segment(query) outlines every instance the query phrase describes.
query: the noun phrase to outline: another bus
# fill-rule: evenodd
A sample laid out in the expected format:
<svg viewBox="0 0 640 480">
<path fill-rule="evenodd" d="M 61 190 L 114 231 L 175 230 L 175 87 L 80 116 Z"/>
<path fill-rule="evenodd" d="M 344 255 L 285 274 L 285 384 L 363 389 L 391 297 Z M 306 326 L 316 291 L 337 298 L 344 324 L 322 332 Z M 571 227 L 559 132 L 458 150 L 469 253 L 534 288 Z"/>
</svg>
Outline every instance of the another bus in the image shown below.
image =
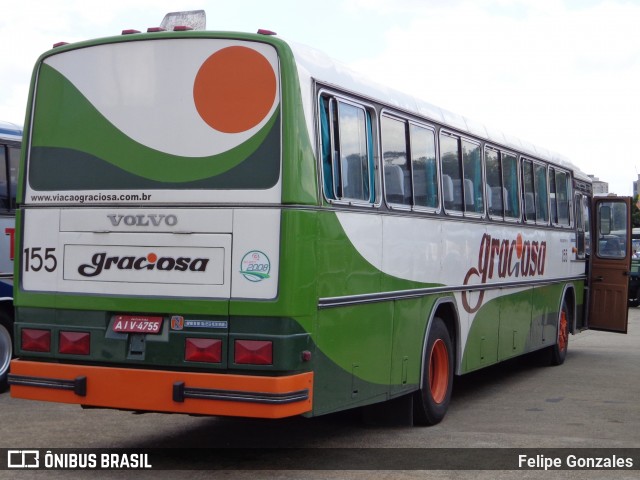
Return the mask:
<svg viewBox="0 0 640 480">
<path fill-rule="evenodd" d="M 16 193 L 22 134 L 22 128 L 17 125 L 8 122 L 0 121 L 0 393 L 7 388 L 7 378 L 13 350 L 12 346 L 14 317 L 13 308 L 13 273 Z"/>
<path fill-rule="evenodd" d="M 286 42 L 267 30 L 252 34 L 191 30 L 179 24 L 173 30 L 123 31 L 123 35 L 56 47 L 39 58 L 31 84 L 19 194 L 15 353 L 10 382 L 13 397 L 130 410 L 267 418 L 317 415 L 376 404 L 419 425 L 441 422 L 449 405 L 454 377 L 530 352 L 546 348 L 553 364 L 564 362 L 570 334 L 588 327 L 626 332 L 629 255 L 629 199 L 593 198 L 589 177 L 559 156 L 401 93 L 368 82 L 313 49 Z"/>
</svg>

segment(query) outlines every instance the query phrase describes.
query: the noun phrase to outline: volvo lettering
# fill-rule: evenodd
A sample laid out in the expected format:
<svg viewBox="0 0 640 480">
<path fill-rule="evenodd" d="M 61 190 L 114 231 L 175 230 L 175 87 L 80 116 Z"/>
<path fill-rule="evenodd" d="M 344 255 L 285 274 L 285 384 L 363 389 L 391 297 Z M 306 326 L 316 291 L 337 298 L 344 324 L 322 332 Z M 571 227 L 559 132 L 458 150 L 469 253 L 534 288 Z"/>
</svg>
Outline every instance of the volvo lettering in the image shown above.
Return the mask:
<svg viewBox="0 0 640 480">
<path fill-rule="evenodd" d="M 151 214 L 147 215 L 126 215 L 112 214 L 106 216 L 110 221 L 112 226 L 117 227 L 121 225 L 121 223 L 126 226 L 142 226 L 140 227 L 150 226 L 157 227 L 161 225 L 172 227 L 178 225 L 178 219 L 176 215 L 165 215 L 161 214 L 155 215 Z"/>
</svg>

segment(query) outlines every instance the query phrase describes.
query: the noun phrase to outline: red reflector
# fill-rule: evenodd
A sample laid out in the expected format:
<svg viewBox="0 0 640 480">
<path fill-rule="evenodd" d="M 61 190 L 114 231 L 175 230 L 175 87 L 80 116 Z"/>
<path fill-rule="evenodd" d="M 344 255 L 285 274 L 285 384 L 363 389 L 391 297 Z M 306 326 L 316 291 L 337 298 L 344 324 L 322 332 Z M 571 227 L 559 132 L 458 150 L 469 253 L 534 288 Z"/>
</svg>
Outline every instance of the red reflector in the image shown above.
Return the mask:
<svg viewBox="0 0 640 480">
<path fill-rule="evenodd" d="M 60 46 L 68 45 L 68 42 L 60 41 L 62 42 L 58 42 L 54 44 L 53 43 L 53 48 L 62 47 Z"/>
<path fill-rule="evenodd" d="M 247 340 L 235 340 L 235 346 L 234 363 L 239 364 L 270 365 L 273 363 L 273 346 L 271 341 Z"/>
<path fill-rule="evenodd" d="M 133 34 L 142 33 L 138 30 L 134 29 L 124 29 L 126 30 L 122 30 L 122 35 L 126 35 Z"/>
<path fill-rule="evenodd" d="M 194 338 L 187 338 L 185 348 L 185 361 L 219 363 L 221 362 L 222 348 L 222 341 L 218 339 Z"/>
<path fill-rule="evenodd" d="M 277 33 L 273 31 L 266 29 L 260 29 L 256 32 L 259 34 L 264 35 L 277 35 Z"/>
<path fill-rule="evenodd" d="M 183 25 L 181 26 L 174 26 L 173 31 L 189 31 L 194 29 L 190 26 Z"/>
<path fill-rule="evenodd" d="M 87 332 L 69 332 L 61 331 L 59 334 L 59 353 L 68 354 L 88 355 L 90 352 L 90 334 Z"/>
<path fill-rule="evenodd" d="M 150 33 L 161 32 L 166 31 L 166 29 L 161 27 L 151 27 L 147 29 L 147 32 Z"/>
<path fill-rule="evenodd" d="M 21 330 L 21 347 L 23 350 L 37 352 L 49 352 L 51 345 L 51 334 L 50 330 L 32 329 L 25 329 L 27 328 Z"/>
</svg>

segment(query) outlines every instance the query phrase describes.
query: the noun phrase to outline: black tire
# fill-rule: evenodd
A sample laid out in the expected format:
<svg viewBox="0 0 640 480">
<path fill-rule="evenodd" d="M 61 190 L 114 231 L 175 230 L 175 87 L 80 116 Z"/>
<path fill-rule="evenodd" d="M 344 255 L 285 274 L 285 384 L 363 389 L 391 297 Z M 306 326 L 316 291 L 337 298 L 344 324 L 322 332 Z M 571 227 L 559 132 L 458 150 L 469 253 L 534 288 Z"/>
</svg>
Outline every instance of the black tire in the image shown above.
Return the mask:
<svg viewBox="0 0 640 480">
<path fill-rule="evenodd" d="M 571 311 L 568 306 L 566 300 L 563 300 L 561 309 L 559 313 L 556 343 L 551 348 L 551 356 L 550 363 L 554 366 L 562 365 L 565 361 L 568 349 L 569 337 L 569 326 L 571 325 L 572 321 Z"/>
<path fill-rule="evenodd" d="M 13 320 L 11 316 L 4 311 L 0 310 L 0 392 L 4 391 L 8 388 L 7 378 L 9 371 L 10 363 L 13 356 L 12 339 L 13 341 Z"/>
<path fill-rule="evenodd" d="M 640 289 L 639 287 L 636 291 L 634 297 L 629 299 L 629 306 L 632 307 L 638 307 L 636 306 L 640 305 Z"/>
<path fill-rule="evenodd" d="M 453 384 L 454 362 L 454 354 L 452 341 L 448 330 L 442 319 L 435 317 L 431 326 L 423 360 L 423 369 L 420 388 L 414 395 L 414 424 L 427 426 L 439 423 L 445 416 L 449 406 Z"/>
</svg>

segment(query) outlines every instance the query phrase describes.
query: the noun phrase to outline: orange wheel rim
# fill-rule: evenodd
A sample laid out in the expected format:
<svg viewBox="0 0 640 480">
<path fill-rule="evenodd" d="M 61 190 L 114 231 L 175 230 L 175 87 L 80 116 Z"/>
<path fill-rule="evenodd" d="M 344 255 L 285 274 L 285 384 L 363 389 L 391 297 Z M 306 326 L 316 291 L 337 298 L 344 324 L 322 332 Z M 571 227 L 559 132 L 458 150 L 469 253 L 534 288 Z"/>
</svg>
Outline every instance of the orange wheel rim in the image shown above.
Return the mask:
<svg viewBox="0 0 640 480">
<path fill-rule="evenodd" d="M 446 396 L 448 390 L 449 376 L 449 362 L 448 353 L 446 345 L 442 339 L 437 339 L 434 343 L 431 350 L 429 365 L 429 385 L 432 397 L 435 403 L 439 404 L 443 402 Z"/>
<path fill-rule="evenodd" d="M 567 348 L 568 340 L 568 325 L 566 312 L 562 309 L 560 316 L 558 338 L 558 350 L 563 351 Z"/>
</svg>

